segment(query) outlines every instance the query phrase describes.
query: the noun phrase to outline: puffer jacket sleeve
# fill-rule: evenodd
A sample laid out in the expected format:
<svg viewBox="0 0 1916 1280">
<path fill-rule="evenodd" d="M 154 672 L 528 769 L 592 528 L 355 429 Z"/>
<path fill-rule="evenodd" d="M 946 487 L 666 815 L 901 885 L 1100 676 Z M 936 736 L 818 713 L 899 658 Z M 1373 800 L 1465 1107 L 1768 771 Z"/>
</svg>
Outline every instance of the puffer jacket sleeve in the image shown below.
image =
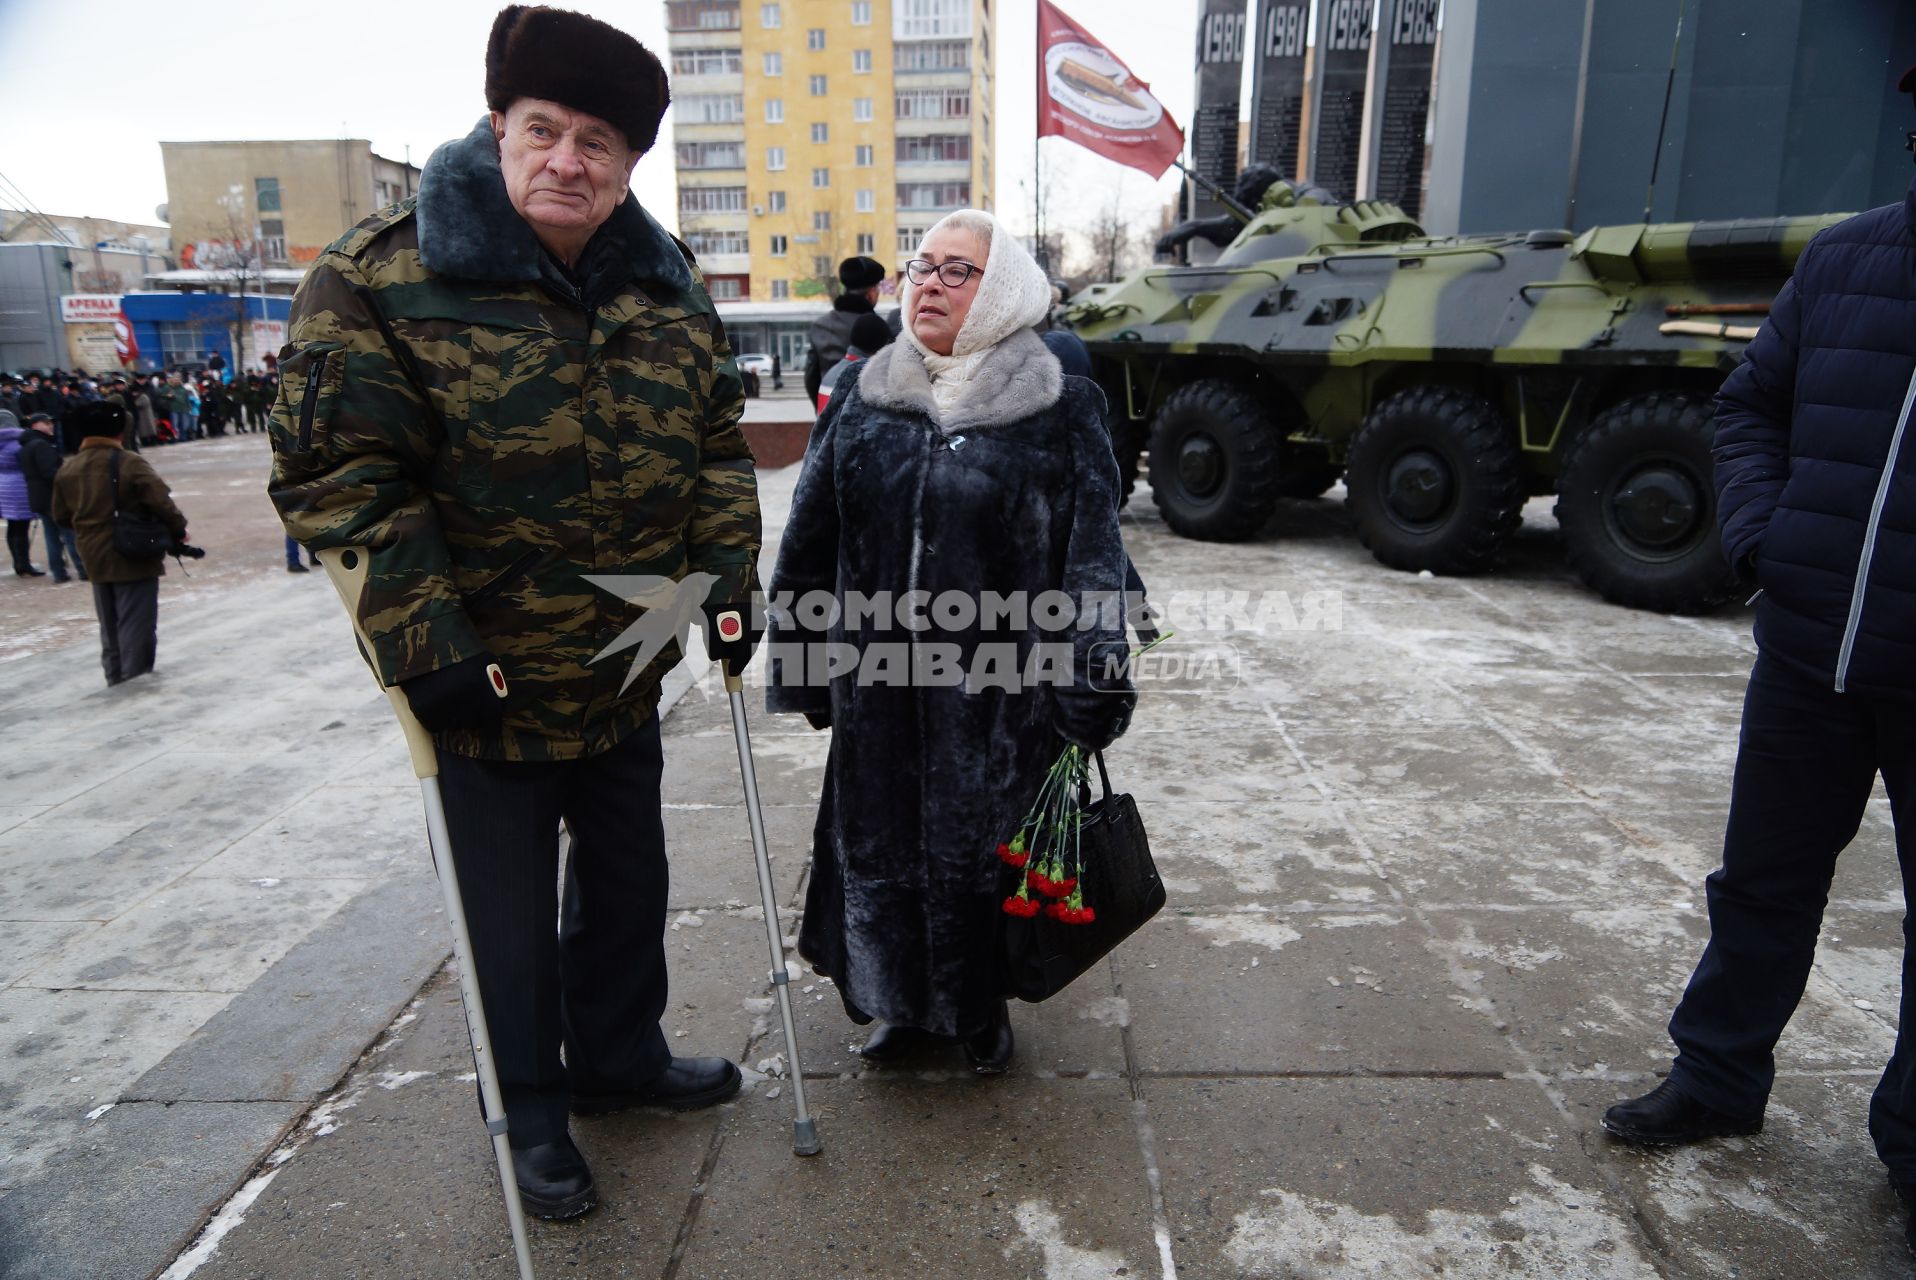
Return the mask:
<svg viewBox="0 0 1916 1280">
<path fill-rule="evenodd" d="M 826 643 L 827 631 L 802 627 L 791 606 L 812 591 L 835 595 L 838 575 L 840 520 L 835 475 L 836 432 L 842 410 L 856 383 L 855 375 L 845 378 L 812 428 L 773 575 L 768 651 L 771 663 L 767 702 L 769 712 L 824 716 L 830 712 L 830 686 L 806 684 L 805 646 Z"/>
<path fill-rule="evenodd" d="M 757 562 L 762 536 L 754 460 L 740 426 L 745 402 L 743 383 L 720 321 L 714 315 L 708 318 L 712 343 L 704 393 L 706 417 L 701 440 L 699 469 L 693 495 L 694 507 L 686 538 L 689 569 L 713 574 L 721 580 L 710 597 L 714 602 L 743 603 L 758 589 Z"/>
<path fill-rule="evenodd" d="M 1130 678 L 1123 604 L 1127 562 L 1118 520 L 1119 474 L 1116 459 L 1095 406 L 1095 393 L 1085 381 L 1068 377 L 1060 411 L 1067 415 L 1075 486 L 1062 589 L 1073 600 L 1079 624 L 1072 632 L 1074 684 L 1052 689 L 1058 731 L 1069 741 L 1095 751 L 1106 748 L 1127 730 L 1137 697 Z"/>
<path fill-rule="evenodd" d="M 268 491 L 290 536 L 309 549 L 359 548 L 369 552 L 370 575 L 358 605 L 359 623 L 372 644 L 371 660 L 382 683 L 392 685 L 486 652 L 453 580 L 451 557 L 428 487 L 430 470 L 444 439 L 443 426 L 393 338 L 362 270 L 349 256 L 332 252 L 319 260 L 300 287 L 292 308 L 289 344 L 282 355 L 280 392 L 269 422 L 274 459 Z"/>
<path fill-rule="evenodd" d="M 1807 248 L 1798 264 L 1798 276 L 1785 283 L 1765 323 L 1716 397 L 1716 425 L 1712 452 L 1722 546 L 1729 564 L 1744 573 L 1776 509 L 1788 472 L 1801 320 L 1797 281 L 1810 258 Z"/>
</svg>

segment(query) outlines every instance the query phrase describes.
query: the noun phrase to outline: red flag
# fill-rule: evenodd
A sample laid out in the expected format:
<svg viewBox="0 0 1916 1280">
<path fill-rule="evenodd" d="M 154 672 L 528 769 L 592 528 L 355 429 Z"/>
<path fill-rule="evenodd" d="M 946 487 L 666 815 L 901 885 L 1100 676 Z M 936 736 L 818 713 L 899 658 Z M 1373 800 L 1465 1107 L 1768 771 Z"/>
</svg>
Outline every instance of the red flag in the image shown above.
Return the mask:
<svg viewBox="0 0 1916 1280">
<path fill-rule="evenodd" d="M 114 320 L 114 331 L 117 357 L 124 366 L 131 366 L 138 361 L 140 352 L 133 328 L 122 307 Z"/>
<path fill-rule="evenodd" d="M 1183 151 L 1183 132 L 1145 85 L 1120 60 L 1048 0 L 1038 0 L 1038 136 L 1063 136 L 1103 156 L 1158 178 Z"/>
</svg>

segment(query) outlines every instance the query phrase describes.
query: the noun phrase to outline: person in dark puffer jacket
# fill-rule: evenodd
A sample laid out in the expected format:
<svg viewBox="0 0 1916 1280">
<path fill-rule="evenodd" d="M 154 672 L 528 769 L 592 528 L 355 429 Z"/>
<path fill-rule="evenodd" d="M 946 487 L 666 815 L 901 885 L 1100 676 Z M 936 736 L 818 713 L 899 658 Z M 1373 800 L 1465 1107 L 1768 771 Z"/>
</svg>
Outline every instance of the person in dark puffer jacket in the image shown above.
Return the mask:
<svg viewBox="0 0 1916 1280">
<path fill-rule="evenodd" d="M 1667 1081 L 1649 1095 L 1610 1108 L 1603 1126 L 1625 1142 L 1668 1144 L 1759 1130 L 1774 1075 L 1773 1048 L 1804 992 L 1837 857 L 1857 833 L 1879 771 L 1896 814 L 1896 846 L 1906 876 L 1916 849 L 1916 490 L 1916 189 L 1902 203 L 1864 213 L 1825 231 L 1806 248 L 1757 336 L 1719 394 L 1714 454 L 1723 545 L 1728 560 L 1761 589 L 1755 629 L 1758 652 L 1746 695 L 1722 864 L 1707 880 L 1711 939 L 1668 1028 L 1679 1052 Z M 1906 920 L 1901 1022 L 1895 1049 L 1869 1107 L 1869 1129 L 1907 1214 L 1916 1205 L 1916 1065 L 1909 1040 L 1916 1003 Z M 1916 1213 L 1905 1226 L 1916 1251 Z M 1916 91 L 1916 67 L 1899 87 Z"/>
</svg>

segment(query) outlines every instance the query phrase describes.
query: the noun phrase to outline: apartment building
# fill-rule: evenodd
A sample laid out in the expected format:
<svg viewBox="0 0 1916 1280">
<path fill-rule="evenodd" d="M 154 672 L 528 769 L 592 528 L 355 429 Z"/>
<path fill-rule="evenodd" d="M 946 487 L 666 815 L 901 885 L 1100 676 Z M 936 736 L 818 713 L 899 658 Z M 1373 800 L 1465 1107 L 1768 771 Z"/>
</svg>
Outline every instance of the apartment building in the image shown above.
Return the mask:
<svg viewBox="0 0 1916 1280">
<path fill-rule="evenodd" d="M 995 13 L 990 0 L 666 0 L 671 64 L 680 233 L 697 253 L 715 299 L 761 302 L 824 298 L 834 290 L 837 261 L 862 253 L 900 269 L 928 226 L 958 206 L 995 207 L 992 149 Z"/>
</svg>

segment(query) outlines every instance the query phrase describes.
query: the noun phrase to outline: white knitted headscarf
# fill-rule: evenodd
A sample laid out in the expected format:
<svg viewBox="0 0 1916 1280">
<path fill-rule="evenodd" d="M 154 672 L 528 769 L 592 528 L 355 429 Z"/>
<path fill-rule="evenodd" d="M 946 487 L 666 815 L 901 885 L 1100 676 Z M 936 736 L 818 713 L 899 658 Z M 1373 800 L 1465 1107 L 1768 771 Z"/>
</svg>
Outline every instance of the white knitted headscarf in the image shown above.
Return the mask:
<svg viewBox="0 0 1916 1280">
<path fill-rule="evenodd" d="M 948 416 L 993 348 L 1016 331 L 1029 328 L 1043 319 L 1051 305 L 1051 283 L 1023 245 L 1013 236 L 1005 232 L 992 214 L 974 208 L 952 211 L 929 229 L 920 243 L 920 257 L 924 242 L 948 224 L 971 231 L 987 250 L 987 260 L 970 307 L 948 357 L 931 352 L 912 332 L 910 319 L 916 286 L 907 281 L 901 294 L 904 338 L 923 358 L 941 418 Z"/>
</svg>

